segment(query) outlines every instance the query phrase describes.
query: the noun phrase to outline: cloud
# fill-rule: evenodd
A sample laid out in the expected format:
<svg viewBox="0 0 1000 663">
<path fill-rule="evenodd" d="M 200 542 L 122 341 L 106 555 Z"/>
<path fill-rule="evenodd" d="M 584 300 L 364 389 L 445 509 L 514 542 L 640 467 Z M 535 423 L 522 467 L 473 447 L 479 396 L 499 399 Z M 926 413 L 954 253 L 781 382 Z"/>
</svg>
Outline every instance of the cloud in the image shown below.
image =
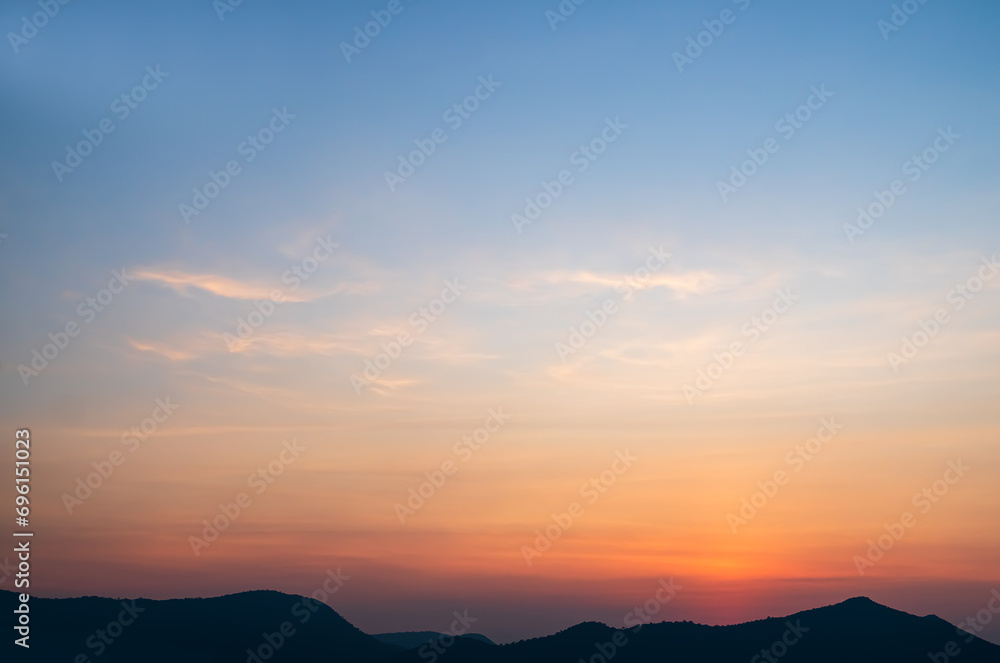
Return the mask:
<svg viewBox="0 0 1000 663">
<path fill-rule="evenodd" d="M 293 273 L 287 271 L 281 280 L 277 279 L 264 283 L 244 281 L 212 273 L 194 273 L 177 270 L 167 270 L 154 268 L 138 269 L 135 273 L 137 280 L 160 283 L 184 295 L 191 295 L 195 291 L 207 292 L 216 296 L 245 301 L 271 299 L 276 291 L 280 291 L 284 297 L 283 302 L 309 302 L 328 296 L 338 294 L 349 294 L 358 295 L 375 293 L 382 287 L 377 283 L 369 281 L 359 282 L 342 282 L 324 289 L 309 289 L 301 286 L 302 282 L 297 276 L 286 281 L 284 277 Z"/>
<path fill-rule="evenodd" d="M 723 287 L 735 285 L 740 282 L 741 278 L 731 275 L 718 274 L 705 270 L 696 270 L 683 272 L 665 273 L 654 272 L 648 276 L 637 277 L 633 274 L 612 272 L 601 273 L 582 270 L 554 270 L 538 274 L 526 282 L 528 286 L 541 282 L 554 285 L 567 284 L 578 284 L 595 285 L 606 288 L 614 288 L 628 285 L 636 290 L 659 288 L 667 289 L 679 298 L 691 295 L 699 295 L 718 290 Z"/>
<path fill-rule="evenodd" d="M 399 389 L 419 384 L 419 380 L 405 378 L 401 379 L 390 379 L 380 376 L 370 379 L 365 378 L 369 384 L 366 388 L 383 397 L 391 395 L 395 391 Z"/>
<path fill-rule="evenodd" d="M 324 333 L 303 334 L 292 332 L 273 332 L 258 330 L 246 339 L 237 339 L 227 344 L 219 336 L 219 347 L 228 347 L 230 353 L 239 354 L 249 353 L 285 357 L 313 355 L 329 356 L 362 354 L 364 349 L 352 338 Z"/>
<path fill-rule="evenodd" d="M 202 274 L 179 271 L 162 271 L 154 269 L 137 270 L 136 277 L 140 280 L 158 282 L 184 294 L 190 294 L 191 289 L 198 289 L 219 296 L 232 299 L 249 300 L 269 298 L 276 285 L 262 285 L 240 281 L 216 274 L 206 273 Z M 286 293 L 287 301 L 307 301 L 308 299 L 294 293 Z"/>
<path fill-rule="evenodd" d="M 644 272 L 638 276 L 631 272 L 572 270 L 561 269 L 540 271 L 507 279 L 503 278 L 492 279 L 492 287 L 487 291 L 480 288 L 470 289 L 470 297 L 485 303 L 511 306 L 548 304 L 558 300 L 583 296 L 603 291 L 614 291 L 619 288 L 617 297 L 628 290 L 635 291 L 661 289 L 669 293 L 675 300 L 732 289 L 746 281 L 745 276 L 701 269 L 684 271 L 667 268 L 664 272 Z"/>
<path fill-rule="evenodd" d="M 172 361 L 187 361 L 195 358 L 202 353 L 191 350 L 187 350 L 169 346 L 165 344 L 151 341 L 139 341 L 129 338 L 125 338 L 131 347 L 141 352 L 155 354 L 166 358 Z"/>
</svg>

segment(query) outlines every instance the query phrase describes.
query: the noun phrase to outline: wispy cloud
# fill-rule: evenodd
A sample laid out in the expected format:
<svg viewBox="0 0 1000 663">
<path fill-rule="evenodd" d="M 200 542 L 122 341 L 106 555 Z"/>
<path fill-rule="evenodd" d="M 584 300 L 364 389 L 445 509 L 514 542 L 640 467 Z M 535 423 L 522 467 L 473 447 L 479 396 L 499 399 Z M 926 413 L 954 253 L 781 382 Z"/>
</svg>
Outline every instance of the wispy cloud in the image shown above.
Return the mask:
<svg viewBox="0 0 1000 663">
<path fill-rule="evenodd" d="M 148 353 L 160 356 L 172 361 L 187 361 L 198 357 L 201 353 L 191 349 L 183 349 L 171 346 L 161 342 L 149 341 L 140 341 L 130 338 L 125 339 L 131 347 L 144 353 Z"/>
<path fill-rule="evenodd" d="M 596 294 L 602 292 L 616 292 L 615 297 L 621 297 L 626 291 L 664 290 L 673 299 L 678 300 L 732 289 L 746 282 L 747 276 L 706 269 L 645 273 L 639 278 L 632 272 L 557 269 L 532 272 L 511 277 L 484 278 L 482 282 L 485 287 L 473 287 L 470 291 L 469 298 L 481 303 L 510 306 L 547 304 L 564 299 Z"/>
<path fill-rule="evenodd" d="M 281 357 L 316 355 L 326 356 L 347 355 L 356 355 L 363 352 L 363 348 L 354 338 L 318 332 L 299 333 L 290 331 L 268 332 L 259 330 L 246 339 L 237 338 L 225 346 L 222 336 L 219 336 L 218 347 L 228 347 L 229 352 L 236 354 L 264 354 Z"/>
<path fill-rule="evenodd" d="M 241 281 L 217 274 L 205 273 L 191 273 L 175 270 L 144 269 L 136 271 L 136 277 L 140 280 L 157 282 L 167 286 L 183 294 L 190 294 L 193 289 L 204 291 L 225 298 L 245 300 L 267 299 L 275 288 L 274 284 L 266 285 Z M 301 294 L 292 293 L 288 295 L 288 301 L 307 301 L 312 298 Z"/>
<path fill-rule="evenodd" d="M 636 290 L 663 288 L 668 290 L 678 297 L 705 294 L 729 286 L 738 284 L 741 280 L 739 276 L 716 273 L 706 270 L 697 270 L 669 273 L 654 273 L 639 280 L 629 273 L 597 272 L 581 270 L 553 270 L 540 273 L 526 279 L 519 279 L 510 284 L 516 288 L 529 288 L 541 283 L 556 285 L 565 284 L 577 284 L 594 285 L 604 288 L 624 287 L 630 284 Z"/>
<path fill-rule="evenodd" d="M 332 286 L 320 287 L 311 287 L 311 283 L 301 288 L 296 284 L 302 281 L 289 277 L 288 281 L 279 277 L 270 282 L 246 281 L 212 273 L 201 273 L 155 268 L 138 269 L 135 273 L 137 279 L 162 284 L 184 295 L 193 295 L 197 290 L 228 299 L 251 301 L 271 298 L 275 291 L 280 291 L 284 302 L 311 302 L 328 296 L 340 294 L 363 295 L 378 292 L 382 286 L 378 283 L 371 281 L 350 282 L 342 281 Z"/>
</svg>

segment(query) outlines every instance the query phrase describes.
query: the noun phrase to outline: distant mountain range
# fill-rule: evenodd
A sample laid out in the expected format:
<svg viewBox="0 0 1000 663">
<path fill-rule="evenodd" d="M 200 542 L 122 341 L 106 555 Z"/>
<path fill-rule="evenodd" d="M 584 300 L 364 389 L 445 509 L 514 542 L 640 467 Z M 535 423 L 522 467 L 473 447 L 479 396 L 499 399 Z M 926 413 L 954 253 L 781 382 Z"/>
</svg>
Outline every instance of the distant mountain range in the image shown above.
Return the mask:
<svg viewBox="0 0 1000 663">
<path fill-rule="evenodd" d="M 365 634 L 326 605 L 302 597 L 271 591 L 254 591 L 214 598 L 163 600 L 119 600 L 95 597 L 29 600 L 32 631 L 30 652 L 14 646 L 9 625 L 2 650 L 14 652 L 1 660 L 70 663 L 273 663 L 277 662 L 316 663 L 590 663 L 777 663 L 1000 663 L 1000 647 L 969 635 L 936 616 L 918 617 L 860 598 L 791 615 L 730 626 L 708 626 L 687 622 L 663 622 L 619 630 L 597 622 L 582 623 L 553 635 L 498 646 L 483 636 L 470 634 L 457 637 L 433 632 Z M 10 619 L 16 604 L 16 594 L 0 590 L 0 612 Z"/>
<path fill-rule="evenodd" d="M 423 645 L 440 641 L 447 642 L 448 634 L 430 631 L 422 631 L 420 632 L 406 632 L 373 634 L 373 637 L 383 643 L 397 647 L 403 650 L 418 649 Z M 496 645 L 492 640 L 480 634 L 471 633 L 459 635 L 458 638 L 467 638 L 480 641 L 490 645 Z"/>
</svg>

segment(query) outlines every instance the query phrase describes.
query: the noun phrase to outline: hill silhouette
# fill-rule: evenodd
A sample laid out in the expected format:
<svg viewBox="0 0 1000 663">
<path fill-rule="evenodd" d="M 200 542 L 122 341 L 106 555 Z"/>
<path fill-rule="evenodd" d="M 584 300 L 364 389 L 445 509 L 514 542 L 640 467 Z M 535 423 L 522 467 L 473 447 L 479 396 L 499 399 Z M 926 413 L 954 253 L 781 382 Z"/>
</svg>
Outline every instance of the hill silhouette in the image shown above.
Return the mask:
<svg viewBox="0 0 1000 663">
<path fill-rule="evenodd" d="M 432 642 L 439 641 L 443 639 L 447 640 L 448 634 L 431 631 L 421 631 L 419 632 L 402 632 L 373 634 L 373 637 L 383 643 L 395 646 L 405 650 L 417 648 L 424 644 Z M 460 635 L 457 637 L 476 639 L 491 645 L 495 644 L 488 638 L 480 634 L 469 633 Z"/>
<path fill-rule="evenodd" d="M 709 626 L 687 622 L 663 622 L 622 629 L 588 621 L 551 635 L 498 646 L 482 636 L 451 637 L 433 632 L 367 635 L 327 606 L 307 598 L 270 591 L 255 591 L 207 599 L 125 600 L 91 597 L 64 599 L 30 599 L 32 626 L 31 654 L 3 660 L 97 663 L 170 661 L 234 663 L 308 662 L 377 663 L 437 662 L 448 663 L 566 663 L 590 662 L 641 663 L 649 662 L 702 663 L 779 660 L 783 663 L 926 663 L 932 653 L 940 663 L 954 659 L 958 663 L 1000 663 L 1000 647 L 976 638 L 935 616 L 919 617 L 883 606 L 863 597 L 778 618 L 772 618 L 728 626 Z M 0 612 L 10 615 L 17 597 L 14 593 L 0 590 Z"/>
<path fill-rule="evenodd" d="M 92 663 L 134 662 L 239 663 L 253 661 L 247 650 L 255 652 L 262 662 L 293 661 L 305 663 L 353 663 L 379 660 L 400 649 L 382 643 L 353 626 L 328 606 L 308 598 L 271 591 L 252 591 L 222 597 L 166 600 L 137 599 L 133 601 L 91 597 L 64 599 L 31 598 L 29 603 L 32 621 L 31 656 L 1 660 L 75 661 L 78 655 L 86 655 Z M 0 610 L 8 616 L 14 608 L 15 594 L 4 590 L 0 595 Z M 5 642 L 5 648 L 23 649 Z M 266 659 L 268 648 L 274 652 Z M 282 634 L 282 624 L 289 624 Z"/>
</svg>

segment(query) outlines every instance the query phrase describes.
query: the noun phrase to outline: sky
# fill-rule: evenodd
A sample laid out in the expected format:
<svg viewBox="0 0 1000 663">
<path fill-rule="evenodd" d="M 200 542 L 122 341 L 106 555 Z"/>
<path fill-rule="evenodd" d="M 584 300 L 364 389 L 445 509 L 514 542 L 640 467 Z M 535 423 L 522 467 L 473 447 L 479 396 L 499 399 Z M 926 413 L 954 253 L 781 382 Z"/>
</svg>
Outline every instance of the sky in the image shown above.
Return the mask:
<svg viewBox="0 0 1000 663">
<path fill-rule="evenodd" d="M 0 425 L 6 438 L 25 427 L 32 435 L 33 592 L 43 596 L 203 597 L 260 588 L 312 595 L 336 569 L 349 578 L 326 602 L 364 631 L 446 630 L 457 610 L 479 619 L 474 629 L 503 642 L 547 634 L 584 620 L 663 619 L 723 624 L 780 615 L 863 595 L 902 610 L 963 622 L 985 608 L 998 587 L 1000 302 L 998 10 L 987 0 L 892 2 L 498 2 L 71 2 L 42 17 L 39 3 L 15 0 L 0 8 L 0 102 Z M 679 587 L 668 602 L 655 598 L 663 580 Z M 14 452 L 7 446 L 0 470 L 9 477 Z M 980 633 L 1000 643 L 999 620 Z"/>
</svg>

